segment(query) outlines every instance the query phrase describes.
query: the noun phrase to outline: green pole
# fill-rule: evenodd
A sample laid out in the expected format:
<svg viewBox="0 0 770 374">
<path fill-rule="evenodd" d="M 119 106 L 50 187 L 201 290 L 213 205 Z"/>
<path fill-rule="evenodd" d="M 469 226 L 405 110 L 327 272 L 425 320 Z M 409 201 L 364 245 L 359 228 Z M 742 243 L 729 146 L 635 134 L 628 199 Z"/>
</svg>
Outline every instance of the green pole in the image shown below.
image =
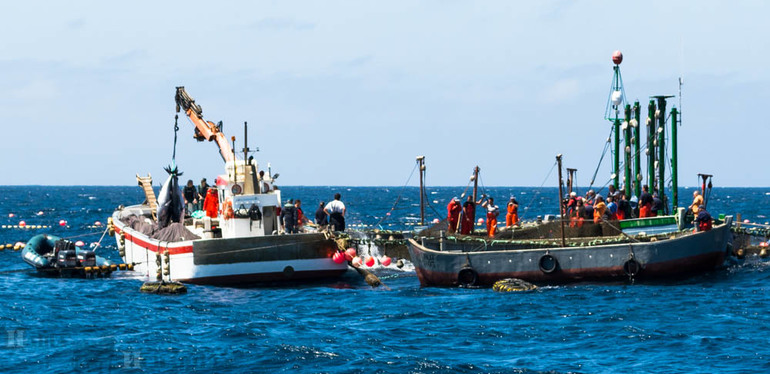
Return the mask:
<svg viewBox="0 0 770 374">
<path fill-rule="evenodd" d="M 673 210 L 676 211 L 678 207 L 678 167 L 677 144 L 677 135 L 678 113 L 677 108 L 673 106 L 671 113 L 671 141 L 672 171 L 672 184 Z"/>
<path fill-rule="evenodd" d="M 614 148 L 615 152 L 614 165 L 614 186 L 617 191 L 619 187 L 619 178 L 620 156 L 620 122 L 616 115 L 614 122 Z"/>
<path fill-rule="evenodd" d="M 655 133 L 655 105 L 654 100 L 650 100 L 648 107 L 648 116 L 647 120 L 648 140 L 647 146 L 648 160 L 648 182 L 649 192 L 652 193 L 655 191 L 655 159 L 656 157 L 655 152 L 656 148 Z"/>
<path fill-rule="evenodd" d="M 667 210 L 668 205 L 665 198 L 665 177 L 666 155 L 665 137 L 666 109 L 666 102 L 665 97 L 658 97 L 658 109 L 656 112 L 658 121 L 657 132 L 659 157 L 658 155 L 658 177 L 659 181 L 658 186 L 658 196 L 664 203 L 665 210 Z"/>
<path fill-rule="evenodd" d="M 633 137 L 635 160 L 635 169 L 634 176 L 635 196 L 639 197 L 641 193 L 641 184 L 642 180 L 641 171 L 640 135 L 641 119 L 641 109 L 640 105 L 637 100 L 634 104 L 634 108 L 635 120 L 638 122 L 634 128 L 634 139 Z"/>
<path fill-rule="evenodd" d="M 624 191 L 627 197 L 631 195 L 631 180 L 632 182 L 631 167 L 632 163 L 631 158 L 632 143 L 631 130 L 631 106 L 627 104 L 625 107 L 625 118 L 624 141 L 625 146 L 624 151 L 625 158 L 624 159 Z"/>
</svg>

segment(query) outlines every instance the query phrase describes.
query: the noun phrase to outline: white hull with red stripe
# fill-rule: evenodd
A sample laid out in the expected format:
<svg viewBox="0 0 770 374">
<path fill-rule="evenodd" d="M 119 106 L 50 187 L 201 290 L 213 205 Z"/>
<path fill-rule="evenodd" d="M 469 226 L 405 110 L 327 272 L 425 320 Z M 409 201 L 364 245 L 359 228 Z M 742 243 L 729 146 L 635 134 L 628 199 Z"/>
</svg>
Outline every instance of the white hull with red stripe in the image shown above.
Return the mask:
<svg viewBox="0 0 770 374">
<path fill-rule="evenodd" d="M 347 269 L 347 264 L 337 264 L 330 258 L 337 250 L 337 244 L 322 233 L 307 233 L 287 235 L 264 235 L 227 238 L 207 238 L 170 242 L 153 239 L 129 226 L 120 219 L 130 215 L 149 216 L 149 209 L 145 206 L 133 206 L 114 212 L 112 219 L 119 248 L 126 263 L 134 263 L 134 270 L 154 280 L 160 266 L 156 263 L 160 256 L 161 268 L 168 262 L 168 275 L 164 274 L 163 279 L 202 284 L 224 285 L 320 279 L 341 276 Z M 203 229 L 187 226 L 193 233 L 202 234 Z M 163 255 L 168 250 L 168 257 Z"/>
</svg>

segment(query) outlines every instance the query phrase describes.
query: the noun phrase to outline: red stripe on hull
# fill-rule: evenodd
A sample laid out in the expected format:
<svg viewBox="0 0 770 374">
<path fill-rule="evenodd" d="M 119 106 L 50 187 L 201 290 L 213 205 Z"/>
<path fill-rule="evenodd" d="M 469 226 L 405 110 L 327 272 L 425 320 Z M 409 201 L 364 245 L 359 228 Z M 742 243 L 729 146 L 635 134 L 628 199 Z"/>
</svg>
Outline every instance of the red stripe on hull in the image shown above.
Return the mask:
<svg viewBox="0 0 770 374">
<path fill-rule="evenodd" d="M 493 273 L 479 273 L 476 286 L 490 286 L 499 280 L 507 278 L 516 278 L 535 283 L 558 284 L 586 281 L 615 281 L 628 280 L 629 276 L 625 274 L 622 265 L 612 267 L 569 269 L 559 269 L 551 274 L 546 274 L 539 270 L 533 271 Z M 725 258 L 725 252 L 714 252 L 670 261 L 644 265 L 643 269 L 633 278 L 641 280 L 675 278 L 704 272 L 716 269 L 722 265 Z M 415 268 L 422 287 L 439 286 L 443 287 L 450 286 L 459 286 L 458 273 L 435 272 L 424 268 Z"/>
<path fill-rule="evenodd" d="M 130 234 L 130 233 L 115 226 L 115 230 L 116 234 L 123 232 L 125 236 L 125 240 L 139 246 L 152 252 L 163 252 L 168 249 L 170 255 L 189 253 L 193 253 L 193 247 L 191 246 L 174 247 L 170 246 L 160 246 L 156 244 L 150 243 L 147 242 Z M 168 244 L 172 244 L 174 243 L 164 242 Z"/>
</svg>

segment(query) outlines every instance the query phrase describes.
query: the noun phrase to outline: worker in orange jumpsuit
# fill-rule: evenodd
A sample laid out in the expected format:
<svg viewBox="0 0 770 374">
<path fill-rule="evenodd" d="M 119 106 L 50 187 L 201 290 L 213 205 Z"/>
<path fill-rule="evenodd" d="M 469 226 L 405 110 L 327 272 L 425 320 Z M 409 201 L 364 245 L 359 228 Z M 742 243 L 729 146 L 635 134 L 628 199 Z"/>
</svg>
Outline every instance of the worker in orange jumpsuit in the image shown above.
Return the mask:
<svg viewBox="0 0 770 374">
<path fill-rule="evenodd" d="M 514 197 L 512 196 L 507 206 L 506 223 L 506 227 L 510 227 L 514 225 L 519 225 L 518 208 L 518 203 Z"/>
<path fill-rule="evenodd" d="M 607 210 L 607 206 L 604 202 L 603 198 L 600 195 L 596 200 L 594 207 L 593 217 L 594 223 L 598 223 L 605 219 L 610 217 L 604 217 Z"/>
<path fill-rule="evenodd" d="M 448 229 L 448 233 L 452 234 L 457 231 L 458 223 L 460 218 L 460 214 L 462 210 L 462 206 L 458 197 L 454 197 L 449 203 L 447 207 L 447 215 Z"/>
<path fill-rule="evenodd" d="M 216 188 L 209 188 L 206 195 L 204 202 L 204 209 L 207 216 L 212 218 L 216 218 L 218 214 L 218 196 Z"/>
<path fill-rule="evenodd" d="M 460 233 L 464 235 L 468 235 L 472 233 L 474 224 L 475 216 L 475 208 L 476 202 L 474 202 L 472 196 L 468 196 L 467 201 L 463 204 L 462 211 L 462 215 Z"/>
<path fill-rule="evenodd" d="M 497 224 L 497 218 L 500 212 L 499 207 L 494 204 L 494 200 L 491 196 L 487 201 L 482 204 L 482 208 L 483 207 L 487 209 L 487 216 L 486 225 L 489 238 L 490 237 L 494 237 L 496 232 Z"/>
</svg>

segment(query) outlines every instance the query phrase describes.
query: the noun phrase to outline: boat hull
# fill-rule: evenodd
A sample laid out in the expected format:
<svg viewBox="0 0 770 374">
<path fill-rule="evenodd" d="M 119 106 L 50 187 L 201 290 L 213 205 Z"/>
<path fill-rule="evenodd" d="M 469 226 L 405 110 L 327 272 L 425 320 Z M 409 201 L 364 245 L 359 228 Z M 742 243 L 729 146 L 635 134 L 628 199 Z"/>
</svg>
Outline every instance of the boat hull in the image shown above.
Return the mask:
<svg viewBox="0 0 770 374">
<path fill-rule="evenodd" d="M 338 250 L 335 241 L 326 237 L 321 233 L 316 233 L 228 238 L 201 239 L 172 242 L 160 241 L 147 236 L 120 221 L 120 215 L 117 211 L 112 217 L 117 241 L 124 262 L 134 264 L 135 271 L 143 273 L 150 279 L 155 279 L 158 272 L 168 264 L 168 274 L 164 274 L 163 279 L 195 284 L 216 285 L 237 285 L 270 282 L 303 281 L 339 277 L 347 271 L 347 264 L 337 264 L 330 258 Z M 164 255 L 168 250 L 168 256 Z"/>
<path fill-rule="evenodd" d="M 420 243 L 413 239 L 409 240 L 410 255 L 420 282 L 422 286 L 491 286 L 495 281 L 506 278 L 519 278 L 533 283 L 556 284 L 584 281 L 604 281 L 636 279 L 659 279 L 685 276 L 712 270 L 723 266 L 730 238 L 731 216 L 726 222 L 709 231 L 682 235 L 673 239 L 653 241 L 597 245 L 588 247 L 574 247 L 506 249 L 504 244 L 497 246 L 491 245 L 485 250 L 470 250 L 442 251 Z"/>
</svg>

